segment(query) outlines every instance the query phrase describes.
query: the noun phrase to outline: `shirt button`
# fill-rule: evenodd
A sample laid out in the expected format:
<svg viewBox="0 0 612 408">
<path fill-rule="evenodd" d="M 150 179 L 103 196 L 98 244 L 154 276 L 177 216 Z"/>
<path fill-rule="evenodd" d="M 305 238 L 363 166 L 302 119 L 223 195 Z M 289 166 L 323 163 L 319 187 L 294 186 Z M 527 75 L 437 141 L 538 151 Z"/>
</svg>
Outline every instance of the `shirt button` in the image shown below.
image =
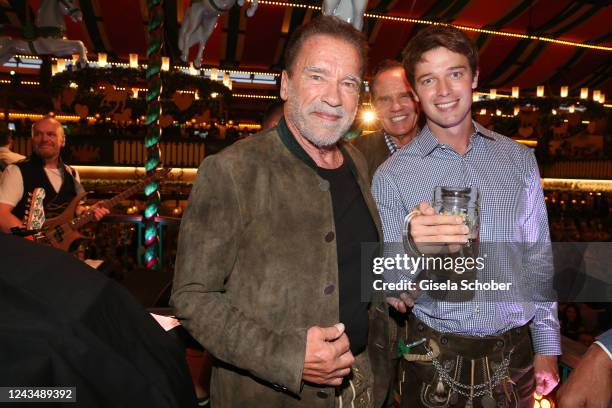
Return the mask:
<svg viewBox="0 0 612 408">
<path fill-rule="evenodd" d="M 324 289 L 324 293 L 325 295 L 329 295 L 333 293 L 335 289 L 335 286 L 333 285 L 329 285 Z"/>
<path fill-rule="evenodd" d="M 478 305 L 475 309 L 476 314 L 477 313 L 480 313 L 480 309 Z"/>
<path fill-rule="evenodd" d="M 325 236 L 325 241 L 328 242 L 328 243 L 333 241 L 335 237 L 335 236 L 334 232 L 330 231 Z"/>
</svg>

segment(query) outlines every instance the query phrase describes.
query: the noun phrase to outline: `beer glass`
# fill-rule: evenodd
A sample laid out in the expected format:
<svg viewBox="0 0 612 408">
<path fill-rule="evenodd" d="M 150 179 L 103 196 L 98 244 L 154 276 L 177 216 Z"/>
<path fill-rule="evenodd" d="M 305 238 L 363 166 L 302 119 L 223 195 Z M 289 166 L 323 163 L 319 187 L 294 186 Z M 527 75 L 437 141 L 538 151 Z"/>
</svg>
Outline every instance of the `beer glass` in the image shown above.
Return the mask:
<svg viewBox="0 0 612 408">
<path fill-rule="evenodd" d="M 450 215 L 454 215 L 462 217 L 466 226 L 469 228 L 468 239 L 467 243 L 459 246 L 460 256 L 464 256 L 477 257 L 479 240 L 480 226 L 479 208 L 480 206 L 480 195 L 477 187 L 459 187 L 437 186 L 434 192 L 434 208 L 437 214 Z"/>
</svg>

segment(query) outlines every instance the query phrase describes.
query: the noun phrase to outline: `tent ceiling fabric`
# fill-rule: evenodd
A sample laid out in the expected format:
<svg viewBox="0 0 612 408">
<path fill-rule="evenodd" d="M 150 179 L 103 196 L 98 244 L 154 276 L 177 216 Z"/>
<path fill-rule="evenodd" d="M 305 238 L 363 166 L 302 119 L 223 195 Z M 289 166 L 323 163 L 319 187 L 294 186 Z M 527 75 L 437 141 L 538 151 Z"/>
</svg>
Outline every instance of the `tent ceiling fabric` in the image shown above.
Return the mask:
<svg viewBox="0 0 612 408">
<path fill-rule="evenodd" d="M 610 27 L 612 12 L 611 1 L 528 0 L 369 0 L 367 13 L 423 19 L 509 32 L 536 35 L 583 43 L 612 46 L 612 34 Z M 612 68 L 612 52 L 531 40 L 470 32 L 469 36 L 479 45 L 481 58 L 480 89 L 511 87 L 531 88 L 543 84 L 549 87 L 551 93 L 557 94 L 560 86 L 599 88 L 608 95 L 612 94 L 610 75 Z M 276 6 L 263 1 L 252 18 L 246 18 L 244 11 L 236 7 L 221 16 L 204 52 L 204 65 L 238 69 L 281 70 L 282 56 L 286 40 L 293 30 L 320 12 L 316 10 L 289 6 Z M 75 23 L 66 18 L 68 38 L 82 40 L 95 61 L 95 52 L 107 52 L 113 58 L 127 59 L 127 54 L 136 52 L 144 59 L 147 40 L 147 11 L 146 0 L 79 0 L 78 4 L 83 11 L 83 22 Z M 384 58 L 399 58 L 408 40 L 424 25 L 365 17 L 365 30 L 371 46 L 370 69 Z M 179 63 L 177 32 L 189 0 L 164 0 L 166 18 L 166 52 L 175 63 Z M 40 0 L 0 0 L 0 24 L 16 27 L 25 25 L 25 3 L 30 7 L 30 16 L 38 7 Z M 301 0 L 294 3 L 320 6 L 321 0 Z"/>
</svg>

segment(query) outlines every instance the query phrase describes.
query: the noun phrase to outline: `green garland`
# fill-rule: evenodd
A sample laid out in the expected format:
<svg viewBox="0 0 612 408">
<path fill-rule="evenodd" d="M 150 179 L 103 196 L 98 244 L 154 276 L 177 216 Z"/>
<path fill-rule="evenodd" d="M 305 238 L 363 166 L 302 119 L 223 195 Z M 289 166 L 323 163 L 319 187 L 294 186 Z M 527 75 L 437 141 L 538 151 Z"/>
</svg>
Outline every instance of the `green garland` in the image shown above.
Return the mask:
<svg viewBox="0 0 612 408">
<path fill-rule="evenodd" d="M 164 114 L 170 115 L 176 120 L 184 122 L 210 108 L 212 116 L 222 116 L 222 104 L 227 104 L 231 97 L 231 91 L 221 83 L 205 78 L 175 71 L 173 72 L 161 72 L 161 80 L 164 85 L 161 95 L 161 104 Z M 97 108 L 95 113 L 106 116 L 112 108 L 100 106 L 105 94 L 97 88 L 103 83 L 108 83 L 129 89 L 136 87 L 141 88 L 146 87 L 145 69 L 112 67 L 110 68 L 87 68 L 76 71 L 67 71 L 54 75 L 49 82 L 49 90 L 52 97 L 59 97 L 63 91 L 73 83 L 78 85 L 76 96 L 71 106 L 65 106 L 66 109 L 71 110 L 75 104 L 79 104 Z M 185 90 L 197 91 L 200 99 L 194 100 L 191 106 L 184 111 L 179 110 L 171 99 L 176 92 Z M 147 104 L 144 98 L 130 98 L 126 102 L 126 108 L 132 109 L 132 119 L 137 118 L 146 114 Z M 219 95 L 215 98 L 211 97 L 212 92 Z"/>
<path fill-rule="evenodd" d="M 147 90 L 146 98 L 147 104 L 146 124 L 147 128 L 147 134 L 145 138 L 145 146 L 147 151 L 145 167 L 147 176 L 152 177 L 157 169 L 163 167 L 161 160 L 161 152 L 159 141 L 162 135 L 162 131 L 159 121 L 162 112 L 161 103 L 162 82 L 161 78 L 162 50 L 164 44 L 163 29 L 163 18 L 162 0 L 148 0 L 148 5 L 150 17 L 148 27 L 149 38 L 147 51 L 148 65 L 146 70 Z M 143 187 L 147 200 L 143 214 L 145 251 L 143 255 L 147 269 L 159 270 L 159 261 L 160 247 L 158 226 L 155 220 L 159 213 L 159 208 L 161 204 L 161 196 L 159 190 L 159 181 L 155 180 L 148 183 Z"/>
<path fill-rule="evenodd" d="M 53 76 L 49 83 L 51 94 L 56 97 L 73 82 L 79 85 L 79 89 L 89 92 L 90 88 L 94 88 L 104 82 L 129 88 L 138 86 L 143 87 L 146 82 L 145 76 L 146 71 L 142 69 L 132 68 L 111 67 L 109 68 L 86 68 L 75 71 L 64 71 Z M 221 96 L 229 100 L 231 93 L 222 83 L 198 76 L 188 74 L 178 71 L 169 72 L 163 71 L 161 75 L 164 86 L 162 97 L 170 97 L 178 90 L 197 90 L 202 98 L 206 99 L 212 92 L 216 92 Z"/>
</svg>

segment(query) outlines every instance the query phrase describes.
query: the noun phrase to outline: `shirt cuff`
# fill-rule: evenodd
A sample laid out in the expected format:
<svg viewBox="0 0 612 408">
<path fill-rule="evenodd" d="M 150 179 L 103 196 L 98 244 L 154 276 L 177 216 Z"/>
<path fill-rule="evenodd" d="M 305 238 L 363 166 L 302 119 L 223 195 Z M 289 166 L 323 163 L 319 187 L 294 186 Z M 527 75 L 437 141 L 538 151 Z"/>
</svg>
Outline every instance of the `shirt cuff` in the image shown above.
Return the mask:
<svg viewBox="0 0 612 408">
<path fill-rule="evenodd" d="M 544 330 L 532 329 L 532 337 L 534 353 L 542 355 L 562 355 L 560 332 L 556 330 Z"/>
</svg>

